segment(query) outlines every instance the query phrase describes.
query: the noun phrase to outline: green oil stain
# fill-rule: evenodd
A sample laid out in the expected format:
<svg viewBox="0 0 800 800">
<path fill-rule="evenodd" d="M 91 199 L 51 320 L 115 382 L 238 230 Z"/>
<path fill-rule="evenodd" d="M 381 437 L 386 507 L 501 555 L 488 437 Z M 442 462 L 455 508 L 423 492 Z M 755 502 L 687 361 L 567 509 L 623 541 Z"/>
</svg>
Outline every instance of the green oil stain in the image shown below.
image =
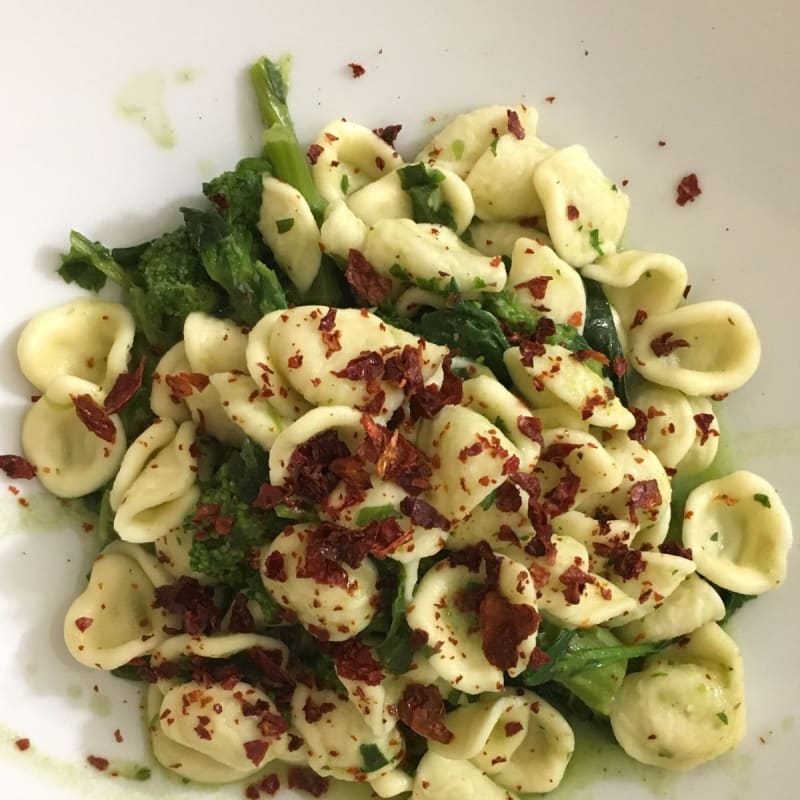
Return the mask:
<svg viewBox="0 0 800 800">
<path fill-rule="evenodd" d="M 87 511 L 81 502 L 60 499 L 44 492 L 28 493 L 23 490 L 18 496 L 0 497 L 0 535 L 12 533 L 27 532 L 39 534 L 62 533 L 68 529 L 80 530 L 84 524 L 94 525 L 93 515 Z"/>
<path fill-rule="evenodd" d="M 118 92 L 115 99 L 115 109 L 118 116 L 141 126 L 156 144 L 164 148 L 173 148 L 176 142 L 176 131 L 165 106 L 165 93 L 166 83 L 162 72 L 154 70 L 135 74 L 126 82 Z"/>
<path fill-rule="evenodd" d="M 110 716 L 112 712 L 112 701 L 108 696 L 98 693 L 92 693 L 89 702 L 89 708 L 92 713 L 101 718 L 106 718 Z"/>
<path fill-rule="evenodd" d="M 197 70 L 192 68 L 185 68 L 177 70 L 174 74 L 174 79 L 177 84 L 185 84 L 190 83 L 196 80 L 199 74 Z"/>
<path fill-rule="evenodd" d="M 615 741 L 610 730 L 585 722 L 573 722 L 571 724 L 575 733 L 576 748 L 562 782 L 558 788 L 546 795 L 553 800 L 598 800 L 606 797 L 608 789 L 597 783 L 608 779 L 621 780 L 649 788 L 652 798 L 668 798 L 676 776 L 670 772 L 638 763 L 625 754 Z M 535 800 L 543 795 L 528 794 L 519 796 L 525 800 Z"/>
<path fill-rule="evenodd" d="M 203 178 L 210 178 L 216 175 L 217 171 L 211 159 L 201 157 L 197 159 L 196 164 L 198 171 Z"/>
<path fill-rule="evenodd" d="M 79 701 L 83 694 L 83 688 L 77 685 L 69 685 L 66 690 L 66 694 L 69 700 L 74 704 Z"/>
</svg>

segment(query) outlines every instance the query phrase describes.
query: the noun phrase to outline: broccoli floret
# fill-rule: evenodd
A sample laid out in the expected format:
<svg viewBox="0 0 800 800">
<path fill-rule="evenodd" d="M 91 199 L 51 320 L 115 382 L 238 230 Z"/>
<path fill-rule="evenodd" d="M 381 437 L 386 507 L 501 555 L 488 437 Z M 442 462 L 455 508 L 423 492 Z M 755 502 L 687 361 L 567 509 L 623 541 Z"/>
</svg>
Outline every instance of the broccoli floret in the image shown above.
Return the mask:
<svg viewBox="0 0 800 800">
<path fill-rule="evenodd" d="M 227 459 L 213 470 L 207 480 L 200 482 L 201 494 L 196 508 L 188 515 L 184 524 L 185 529 L 193 538 L 190 554 L 191 568 L 208 576 L 219 585 L 235 591 L 241 591 L 259 602 L 268 620 L 277 620 L 278 606 L 265 591 L 253 557 L 258 548 L 271 540 L 286 524 L 273 513 L 252 508 L 252 503 L 267 472 L 266 455 L 248 440 L 240 451 L 230 450 Z M 218 520 L 230 521 L 230 529 L 220 534 L 215 526 Z M 204 510 L 204 514 L 198 514 L 198 509 Z"/>
<path fill-rule="evenodd" d="M 203 192 L 215 205 L 224 219 L 232 225 L 240 224 L 254 229 L 259 220 L 263 186 L 263 175 L 272 175 L 272 168 L 269 160 L 258 158 L 246 158 L 238 162 L 234 170 L 226 172 L 203 184 Z"/>
</svg>

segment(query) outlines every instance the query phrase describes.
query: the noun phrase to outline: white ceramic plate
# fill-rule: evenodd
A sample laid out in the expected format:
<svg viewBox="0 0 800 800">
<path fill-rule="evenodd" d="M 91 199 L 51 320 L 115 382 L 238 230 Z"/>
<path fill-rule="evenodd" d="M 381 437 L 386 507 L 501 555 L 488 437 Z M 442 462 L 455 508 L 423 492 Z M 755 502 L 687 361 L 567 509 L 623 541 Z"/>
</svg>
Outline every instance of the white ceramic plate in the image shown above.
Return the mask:
<svg viewBox="0 0 800 800">
<path fill-rule="evenodd" d="M 198 195 L 200 182 L 258 149 L 259 128 L 244 70 L 260 53 L 294 56 L 291 103 L 301 138 L 307 140 L 329 119 L 343 115 L 372 126 L 402 122 L 400 146 L 412 154 L 433 125 L 453 112 L 491 102 L 534 104 L 541 111 L 540 136 L 556 145 L 583 143 L 610 177 L 628 179 L 632 205 L 627 245 L 675 253 L 690 267 L 693 298 L 727 297 L 747 305 L 765 343 L 762 365 L 753 383 L 724 403 L 724 418 L 740 463 L 772 480 L 799 519 L 795 487 L 800 477 L 796 324 L 800 277 L 797 266 L 800 111 L 796 102 L 796 32 L 800 26 L 800 4 L 770 0 L 742 13 L 720 0 L 643 3 L 632 0 L 585 3 L 494 2 L 316 3 L 248 1 L 144 0 L 133 2 L 4 0 L 0 56 L 1 249 L 3 262 L 0 414 L 0 452 L 17 452 L 19 423 L 31 389 L 16 371 L 14 344 L 22 323 L 36 311 L 77 294 L 53 274 L 71 226 L 111 244 L 137 243 L 178 222 L 178 206 Z M 91 554 L 91 540 L 60 506 L 33 498 L 25 510 L 2 484 L 0 500 L 0 736 L 4 798 L 241 797 L 241 789 L 207 792 L 157 778 L 143 784 L 101 776 L 84 763 L 87 753 L 140 762 L 147 757 L 138 720 L 137 695 L 126 684 L 71 663 L 61 641 L 62 614 L 83 579 Z M 607 771 L 578 769 L 557 796 L 621 800 L 701 796 L 709 800 L 794 797 L 799 733 L 794 716 L 800 700 L 800 642 L 793 613 L 800 605 L 800 582 L 794 554 L 787 586 L 744 608 L 731 627 L 745 654 L 749 728 L 741 750 L 677 780 L 600 753 Z M 114 110 L 121 88 L 140 75 L 163 90 L 163 107 L 147 110 L 149 131 Z M 676 182 L 694 170 L 704 191 L 698 201 L 680 209 L 674 202 Z M 174 126 L 175 147 L 160 147 L 152 137 L 153 126 Z M 12 743 L 17 736 L 30 737 L 32 750 L 21 754 Z M 353 81 L 347 62 L 363 63 L 367 74 Z"/>
</svg>

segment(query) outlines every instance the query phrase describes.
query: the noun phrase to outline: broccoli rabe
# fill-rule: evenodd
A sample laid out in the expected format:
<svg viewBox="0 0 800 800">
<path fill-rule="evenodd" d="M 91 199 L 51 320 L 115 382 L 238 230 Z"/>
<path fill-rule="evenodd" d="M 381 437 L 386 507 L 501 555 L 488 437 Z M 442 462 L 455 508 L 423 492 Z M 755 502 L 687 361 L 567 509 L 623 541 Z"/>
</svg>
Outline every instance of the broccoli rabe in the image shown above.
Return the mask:
<svg viewBox="0 0 800 800">
<path fill-rule="evenodd" d="M 246 158 L 239 161 L 234 170 L 226 172 L 203 184 L 203 193 L 217 208 L 221 216 L 229 223 L 233 225 L 241 224 L 254 229 L 259 220 L 263 187 L 263 176 L 272 174 L 272 166 L 268 160 L 260 158 Z"/>
<path fill-rule="evenodd" d="M 191 569 L 206 575 L 219 585 L 235 590 L 244 590 L 246 594 L 259 602 L 269 621 L 277 618 L 278 608 L 263 588 L 253 557 L 259 547 L 274 538 L 286 523 L 273 513 L 254 509 L 252 504 L 267 473 L 267 468 L 263 452 L 247 440 L 240 450 L 231 449 L 223 463 L 211 466 L 209 477 L 199 480 L 201 494 L 196 507 L 187 517 L 184 527 L 193 538 L 190 554 Z M 219 519 L 231 523 L 224 533 L 218 533 L 215 524 Z"/>
</svg>

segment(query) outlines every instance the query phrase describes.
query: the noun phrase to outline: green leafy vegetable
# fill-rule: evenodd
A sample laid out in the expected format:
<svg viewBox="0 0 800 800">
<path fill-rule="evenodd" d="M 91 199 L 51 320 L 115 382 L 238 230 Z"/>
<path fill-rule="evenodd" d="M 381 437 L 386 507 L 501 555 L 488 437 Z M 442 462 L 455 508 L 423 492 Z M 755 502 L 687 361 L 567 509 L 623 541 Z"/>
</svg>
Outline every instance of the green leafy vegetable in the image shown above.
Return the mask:
<svg viewBox="0 0 800 800">
<path fill-rule="evenodd" d="M 586 311 L 586 318 L 583 334 L 590 347 L 605 354 L 613 365 L 615 359 L 624 359 L 624 352 L 614 322 L 610 306 L 601 286 L 598 282 L 588 279 L 584 279 L 587 300 Z M 626 407 L 630 405 L 626 374 L 618 375 L 610 365 L 604 369 L 605 373 L 611 380 L 616 394 Z"/>
<path fill-rule="evenodd" d="M 124 288 L 128 288 L 133 282 L 127 272 L 112 256 L 111 252 L 99 242 L 93 242 L 73 229 L 70 233 L 70 251 L 63 255 L 58 274 L 68 283 L 75 283 L 85 290 L 96 292 L 103 288 L 108 278 Z"/>
<path fill-rule="evenodd" d="M 445 179 L 445 175 L 437 169 L 427 169 L 422 163 L 415 163 L 400 168 L 396 171 L 400 179 L 402 188 L 408 196 L 412 205 L 412 216 L 415 222 L 439 224 L 455 229 L 456 225 L 452 210 L 444 198 L 441 185 Z"/>
<path fill-rule="evenodd" d="M 389 518 L 401 516 L 400 512 L 391 504 L 386 505 L 363 507 L 358 510 L 355 521 L 357 526 L 365 526 L 374 521 L 381 521 Z"/>
<path fill-rule="evenodd" d="M 219 214 L 188 208 L 182 208 L 188 238 L 199 256 L 209 277 L 225 289 L 229 297 L 230 315 L 247 325 L 253 325 L 264 315 L 274 310 L 286 307 L 286 299 L 280 283 L 274 271 L 253 257 L 253 234 L 243 226 L 231 226 Z"/>
<path fill-rule="evenodd" d="M 411 632 L 406 619 L 405 582 L 405 570 L 402 565 L 389 559 L 377 562 L 380 575 L 382 602 L 379 611 L 362 634 L 363 640 L 370 645 L 384 668 L 398 674 L 405 672 L 409 669 L 413 656 L 410 640 Z"/>
<path fill-rule="evenodd" d="M 266 453 L 248 439 L 240 450 L 231 449 L 226 459 L 214 469 L 208 477 L 200 482 L 201 493 L 197 506 L 218 509 L 214 517 L 231 519 L 230 531 L 224 535 L 216 535 L 212 523 L 209 530 L 197 530 L 201 525 L 193 520 L 197 515 L 196 509 L 187 516 L 184 528 L 193 538 L 190 553 L 191 568 L 208 576 L 217 583 L 232 590 L 239 590 L 245 586 L 245 592 L 260 603 L 268 621 L 278 621 L 278 606 L 265 591 L 257 568 L 253 566 L 252 555 L 255 550 L 272 539 L 285 525 L 274 513 L 253 509 L 251 505 L 267 475 Z"/>
<path fill-rule="evenodd" d="M 375 744 L 362 744 L 359 749 L 361 754 L 363 771 L 367 773 L 378 770 L 386 766 L 389 762 L 380 750 Z"/>
<path fill-rule="evenodd" d="M 245 158 L 238 162 L 234 170 L 223 173 L 203 185 L 203 192 L 214 204 L 224 219 L 231 225 L 243 225 L 253 230 L 259 221 L 264 177 L 272 174 L 272 166 L 268 160 L 261 158 Z"/>
<path fill-rule="evenodd" d="M 284 78 L 279 65 L 264 57 L 253 64 L 250 70 L 251 83 L 255 92 L 262 121 L 266 128 L 263 137 L 264 154 L 272 166 L 275 176 L 296 188 L 306 200 L 317 222 L 321 223 L 327 202 L 313 183 L 307 159 L 298 142 L 287 103 L 287 93 Z"/>
<path fill-rule="evenodd" d="M 604 252 L 600 244 L 600 234 L 599 230 L 595 228 L 590 231 L 589 238 L 590 244 L 599 256 L 603 256 Z"/>
</svg>

